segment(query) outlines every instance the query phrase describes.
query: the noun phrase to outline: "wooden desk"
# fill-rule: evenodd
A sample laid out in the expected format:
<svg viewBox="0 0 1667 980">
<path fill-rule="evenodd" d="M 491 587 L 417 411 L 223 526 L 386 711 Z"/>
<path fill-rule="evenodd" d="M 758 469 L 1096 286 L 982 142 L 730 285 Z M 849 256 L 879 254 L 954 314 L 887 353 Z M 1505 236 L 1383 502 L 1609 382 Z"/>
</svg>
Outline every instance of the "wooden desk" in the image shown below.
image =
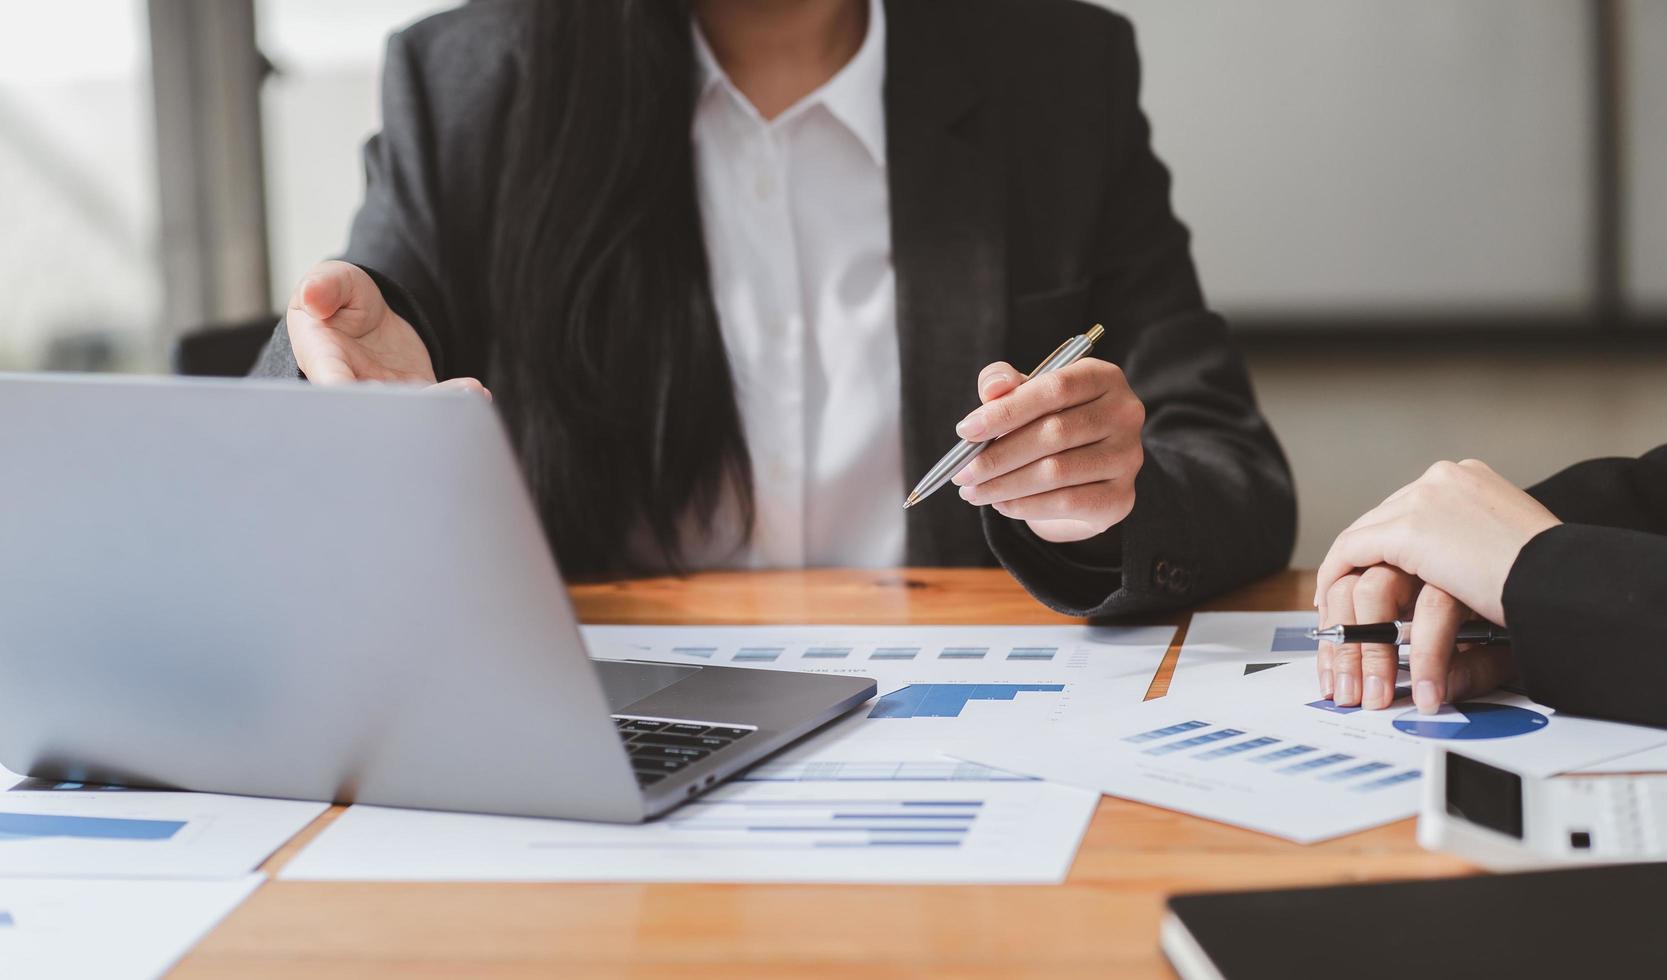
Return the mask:
<svg viewBox="0 0 1667 980">
<path fill-rule="evenodd" d="M 1143 805 L 1106 798 L 1090 827 L 1067 883 L 1061 886 L 920 886 L 267 883 L 181 963 L 178 977 L 417 977 L 638 976 L 714 977 L 1156 977 L 1171 976 L 1156 945 L 1163 897 L 1175 891 L 1465 874 L 1466 864 L 1418 849 L 1411 820 L 1308 848 Z M 1036 604 L 1004 573 L 992 570 L 909 570 L 884 573 L 828 572 L 708 575 L 575 587 L 576 606 L 585 621 L 629 623 L 1045 623 L 1067 621 Z M 1287 572 L 1208 605 L 1210 609 L 1269 610 L 1304 608 L 1312 576 Z M 334 810 L 276 855 L 265 868 L 271 874 L 336 815 Z M 1165 692 L 1179 644 L 1163 662 L 1150 696 Z M 1182 624 L 1186 617 L 1146 620 Z"/>
</svg>

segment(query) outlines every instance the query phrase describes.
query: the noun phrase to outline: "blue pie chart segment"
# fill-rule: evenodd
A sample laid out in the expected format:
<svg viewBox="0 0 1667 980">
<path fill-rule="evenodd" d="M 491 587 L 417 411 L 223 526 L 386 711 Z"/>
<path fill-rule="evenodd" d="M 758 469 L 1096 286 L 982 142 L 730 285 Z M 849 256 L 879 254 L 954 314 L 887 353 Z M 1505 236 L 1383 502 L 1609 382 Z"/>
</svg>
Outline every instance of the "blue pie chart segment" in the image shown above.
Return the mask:
<svg viewBox="0 0 1667 980">
<path fill-rule="evenodd" d="M 1418 737 L 1449 740 L 1478 740 L 1514 737 L 1533 733 L 1548 726 L 1550 719 L 1542 713 L 1516 706 L 1481 702 L 1461 702 L 1438 715 L 1423 715 L 1415 709 L 1404 713 L 1393 720 L 1393 726 L 1401 732 Z"/>
</svg>

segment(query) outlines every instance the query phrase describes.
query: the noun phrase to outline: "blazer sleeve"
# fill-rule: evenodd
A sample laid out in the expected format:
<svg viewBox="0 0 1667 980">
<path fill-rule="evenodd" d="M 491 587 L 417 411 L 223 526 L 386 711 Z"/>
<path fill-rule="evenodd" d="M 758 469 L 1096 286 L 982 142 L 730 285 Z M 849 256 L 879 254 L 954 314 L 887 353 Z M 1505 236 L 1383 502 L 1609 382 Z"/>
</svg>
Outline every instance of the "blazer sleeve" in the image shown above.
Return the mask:
<svg viewBox="0 0 1667 980">
<path fill-rule="evenodd" d="M 1581 524 L 1563 524 L 1539 534 L 1522 549 L 1508 576 L 1503 595 L 1504 614 L 1512 633 L 1513 651 L 1529 696 L 1558 710 L 1617 721 L 1667 727 L 1667 551 L 1667 537 L 1640 531 Z"/>
<path fill-rule="evenodd" d="M 428 347 L 438 379 L 484 374 L 487 342 L 475 312 L 483 308 L 484 242 L 488 240 L 494 193 L 489 177 L 514 88 L 514 68 L 505 16 L 488 5 L 473 5 L 423 21 L 389 38 L 381 89 L 382 129 L 367 141 L 363 153 L 366 187 L 341 259 L 365 269 L 394 311 L 408 320 Z M 293 377 L 298 373 L 282 322 L 256 365 L 256 375 Z"/>
<path fill-rule="evenodd" d="M 1247 370 L 1221 319 L 1206 309 L 1190 254 L 1190 234 L 1171 209 L 1169 173 L 1152 150 L 1149 125 L 1138 104 L 1139 64 L 1132 27 L 1121 17 L 1111 17 L 1105 64 L 1112 66 L 1112 126 L 1114 149 L 1101 208 L 1090 313 L 1107 327 L 1107 338 L 1095 355 L 1119 364 L 1148 412 L 1142 438 L 1146 460 L 1135 482 L 1136 503 L 1128 519 L 1095 540 L 1063 546 L 1043 542 L 1024 525 L 984 508 L 985 535 L 997 559 L 1044 604 L 1069 615 L 1110 616 L 1185 606 L 1286 566 L 1294 543 L 1296 511 L 1292 478 L 1282 450 L 1257 406 Z"/>
<path fill-rule="evenodd" d="M 1667 534 L 1667 446 L 1661 446 L 1638 459 L 1616 458 L 1597 459 L 1575 465 L 1530 488 L 1528 492 L 1565 522 Z"/>
</svg>

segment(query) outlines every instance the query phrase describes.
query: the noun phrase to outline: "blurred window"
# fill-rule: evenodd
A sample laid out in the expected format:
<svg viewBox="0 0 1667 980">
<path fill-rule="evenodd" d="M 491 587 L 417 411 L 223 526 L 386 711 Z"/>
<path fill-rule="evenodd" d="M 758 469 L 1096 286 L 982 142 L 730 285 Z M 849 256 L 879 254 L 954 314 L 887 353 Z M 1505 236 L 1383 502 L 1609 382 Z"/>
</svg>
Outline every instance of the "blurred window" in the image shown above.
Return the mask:
<svg viewBox="0 0 1667 980">
<path fill-rule="evenodd" d="M 1623 279 L 1638 310 L 1657 316 L 1667 315 L 1667 5 L 1657 0 L 1630 0 L 1621 5 L 1624 71 L 1622 76 L 1624 141 L 1623 172 L 1627 210 L 1622 227 L 1625 238 Z"/>
<path fill-rule="evenodd" d="M 0 314 L 0 369 L 158 367 L 164 361 L 158 338 L 162 304 L 161 274 L 156 252 L 158 222 L 148 41 L 144 0 L 55 0 L 49 3 L 0 3 Z"/>
<path fill-rule="evenodd" d="M 459 4 L 429 0 L 257 0 L 259 45 L 276 70 L 263 92 L 268 214 L 275 308 L 282 309 L 295 282 L 316 261 L 339 253 L 345 244 L 349 224 L 362 195 L 363 175 L 360 152 L 364 140 L 380 126 L 379 85 L 386 35 L 430 14 Z"/>
<path fill-rule="evenodd" d="M 1137 26 L 1145 72 L 1143 102 L 1153 121 L 1156 147 L 1174 171 L 1176 206 L 1195 231 L 1195 253 L 1211 301 L 1230 313 L 1395 316 L 1534 313 L 1580 316 L 1592 299 L 1593 79 L 1591 7 L 1565 0 L 1468 0 L 1464 3 L 1342 0 L 1176 3 L 1171 0 L 1100 0 L 1130 16 Z"/>
</svg>

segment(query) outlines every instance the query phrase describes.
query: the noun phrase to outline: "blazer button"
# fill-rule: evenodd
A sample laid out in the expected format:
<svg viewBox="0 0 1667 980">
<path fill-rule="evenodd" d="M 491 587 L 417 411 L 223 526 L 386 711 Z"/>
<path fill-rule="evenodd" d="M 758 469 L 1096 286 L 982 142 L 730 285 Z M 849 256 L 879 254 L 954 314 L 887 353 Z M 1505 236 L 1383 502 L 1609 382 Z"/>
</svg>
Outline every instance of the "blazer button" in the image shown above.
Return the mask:
<svg viewBox="0 0 1667 980">
<path fill-rule="evenodd" d="M 1157 559 L 1154 564 L 1152 574 L 1154 584 L 1165 589 L 1171 588 L 1170 582 L 1171 568 L 1168 562 L 1163 559 Z"/>
</svg>

